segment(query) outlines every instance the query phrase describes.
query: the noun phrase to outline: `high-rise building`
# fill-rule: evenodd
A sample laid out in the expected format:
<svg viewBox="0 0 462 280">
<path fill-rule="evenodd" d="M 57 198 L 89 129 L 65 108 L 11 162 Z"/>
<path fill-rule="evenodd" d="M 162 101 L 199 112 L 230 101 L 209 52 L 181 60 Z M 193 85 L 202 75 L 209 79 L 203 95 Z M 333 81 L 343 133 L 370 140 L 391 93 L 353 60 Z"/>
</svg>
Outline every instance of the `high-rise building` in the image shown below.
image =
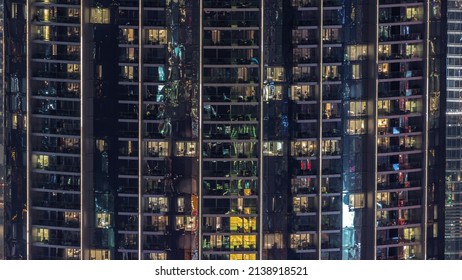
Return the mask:
<svg viewBox="0 0 462 280">
<path fill-rule="evenodd" d="M 209 260 L 298 259 L 427 259 L 444 257 L 445 127 L 445 58 L 445 4 L 437 0 L 219 0 L 14 0 L 5 2 L 5 194 L 5 250 L 7 258 L 48 259 L 205 259 Z"/>
<path fill-rule="evenodd" d="M 3 86 L 3 4 L 4 3 L 0 2 L 0 70 L 0 119 L 0 259 L 4 259 L 4 197 L 4 178 L 5 174 L 4 157 L 4 135 L 3 131 L 4 117 L 3 113 L 4 111 L 4 106 L 3 99 L 4 101 Z"/>
<path fill-rule="evenodd" d="M 462 149 L 461 136 L 461 121 L 462 113 L 460 89 L 461 88 L 460 79 L 462 52 L 462 27 L 460 23 L 462 16 L 462 1 L 450 1 L 447 2 L 448 7 L 447 18 L 447 77 L 446 114 L 446 175 L 445 179 L 446 183 L 445 220 L 445 259 L 462 259 L 462 237 L 461 232 L 462 228 L 461 165 L 461 154 Z"/>
</svg>

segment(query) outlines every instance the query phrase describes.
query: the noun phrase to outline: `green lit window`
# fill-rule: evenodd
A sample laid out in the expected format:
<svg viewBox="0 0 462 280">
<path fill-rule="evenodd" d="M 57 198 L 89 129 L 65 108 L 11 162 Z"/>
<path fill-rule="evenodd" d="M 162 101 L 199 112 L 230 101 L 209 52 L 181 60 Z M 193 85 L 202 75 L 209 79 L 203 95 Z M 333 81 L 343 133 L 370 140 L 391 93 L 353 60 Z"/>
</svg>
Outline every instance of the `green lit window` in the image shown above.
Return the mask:
<svg viewBox="0 0 462 280">
<path fill-rule="evenodd" d="M 109 9 L 105 8 L 101 8 L 99 7 L 97 8 L 92 8 L 91 11 L 91 17 L 90 21 L 91 23 L 102 24 L 109 24 L 110 22 L 110 13 Z"/>
</svg>

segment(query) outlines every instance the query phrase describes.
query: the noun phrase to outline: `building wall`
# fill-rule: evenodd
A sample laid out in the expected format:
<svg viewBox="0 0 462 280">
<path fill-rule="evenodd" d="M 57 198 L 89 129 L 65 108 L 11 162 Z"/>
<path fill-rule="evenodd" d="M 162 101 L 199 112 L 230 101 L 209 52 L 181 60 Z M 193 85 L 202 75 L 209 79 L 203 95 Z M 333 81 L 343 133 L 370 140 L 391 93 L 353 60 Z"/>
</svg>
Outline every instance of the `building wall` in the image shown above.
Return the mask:
<svg viewBox="0 0 462 280">
<path fill-rule="evenodd" d="M 8 258 L 55 259 L 419 259 L 441 258 L 442 219 L 443 165 L 444 81 L 438 77 L 444 67 L 444 5 L 439 1 L 348 0 L 330 1 L 299 0 L 205 1 L 109 0 L 92 1 L 72 0 L 45 1 L 28 0 L 27 10 L 21 0 L 6 4 L 6 34 L 27 34 L 26 48 L 17 43 L 25 38 L 9 36 L 5 49 L 10 57 L 5 66 L 6 169 L 5 186 L 6 250 Z M 31 115 L 24 119 L 26 106 Z M 25 25 L 27 32 L 19 32 Z"/>
<path fill-rule="evenodd" d="M 460 69 L 462 29 L 460 23 L 462 15 L 462 4 L 458 1 L 448 1 L 448 8 L 447 17 L 448 21 L 447 36 L 447 78 L 446 121 L 446 170 L 445 179 L 446 185 L 445 192 L 445 259 L 462 259 L 462 238 L 460 234 L 462 226 L 462 222 L 460 218 L 462 215 L 460 172 L 461 168 L 461 159 L 460 154 L 462 147 L 460 140 L 460 121 L 462 109 L 460 103 Z"/>
</svg>

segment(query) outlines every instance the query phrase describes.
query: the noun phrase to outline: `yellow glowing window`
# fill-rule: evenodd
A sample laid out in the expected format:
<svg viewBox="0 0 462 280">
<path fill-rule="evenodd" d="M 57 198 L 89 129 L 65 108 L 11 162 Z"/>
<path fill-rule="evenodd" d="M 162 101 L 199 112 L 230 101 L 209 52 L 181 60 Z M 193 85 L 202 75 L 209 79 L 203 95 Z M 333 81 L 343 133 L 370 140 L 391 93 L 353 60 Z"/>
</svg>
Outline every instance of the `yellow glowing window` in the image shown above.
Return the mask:
<svg viewBox="0 0 462 280">
<path fill-rule="evenodd" d="M 90 18 L 91 23 L 102 24 L 109 24 L 110 22 L 110 14 L 109 9 L 105 8 L 92 8 L 91 11 L 91 20 Z"/>
<path fill-rule="evenodd" d="M 50 26 L 42 26 L 41 29 L 41 36 L 44 41 L 49 41 L 51 38 L 51 31 Z"/>
<path fill-rule="evenodd" d="M 132 43 L 134 42 L 135 38 L 135 30 L 130 28 L 131 29 L 123 29 L 123 33 L 127 41 L 127 42 Z"/>
<path fill-rule="evenodd" d="M 264 249 L 273 249 L 271 248 L 284 249 L 283 236 L 281 233 L 276 233 L 274 234 L 265 234 L 264 237 Z"/>
<path fill-rule="evenodd" d="M 176 145 L 176 156 L 185 156 L 192 157 L 196 156 L 196 142 L 177 142 Z"/>
<path fill-rule="evenodd" d="M 68 11 L 68 17 L 70 17 L 79 18 L 80 16 L 80 9 L 76 8 L 69 8 Z"/>
<path fill-rule="evenodd" d="M 282 142 L 271 141 L 269 142 L 264 142 L 263 145 L 263 154 L 266 156 L 281 156 L 283 155 L 284 143 Z"/>
<path fill-rule="evenodd" d="M 33 155 L 32 160 L 34 166 L 39 169 L 43 169 L 49 166 L 49 156 L 45 155 Z"/>
<path fill-rule="evenodd" d="M 135 79 L 134 78 L 134 67 L 132 66 L 124 66 L 123 69 L 123 74 L 124 78 L 131 80 Z"/>
<path fill-rule="evenodd" d="M 109 250 L 93 249 L 94 250 L 90 250 L 90 260 L 110 260 L 111 256 L 111 255 Z"/>
<path fill-rule="evenodd" d="M 256 260 L 256 254 L 230 254 L 230 260 Z"/>
<path fill-rule="evenodd" d="M 358 194 L 350 194 L 349 197 L 349 205 L 350 209 L 356 209 L 363 208 L 365 207 L 365 203 L 364 194 L 362 193 Z"/>
<path fill-rule="evenodd" d="M 230 260 L 243 260 L 243 255 L 241 254 L 230 254 Z"/>
<path fill-rule="evenodd" d="M 147 38 L 149 43 L 154 44 L 166 44 L 167 42 L 167 31 L 164 29 L 150 29 L 148 30 L 147 31 Z"/>
<path fill-rule="evenodd" d="M 71 260 L 80 260 L 80 256 L 81 250 L 79 249 L 68 249 L 70 248 L 66 249 L 66 259 Z"/>
<path fill-rule="evenodd" d="M 97 223 L 97 227 L 100 228 L 107 228 L 110 226 L 111 222 L 111 214 L 107 213 L 97 213 L 96 215 Z"/>
<path fill-rule="evenodd" d="M 34 241 L 39 242 L 48 242 L 49 240 L 49 231 L 48 229 L 38 228 L 33 228 L 32 234 Z"/>
<path fill-rule="evenodd" d="M 17 129 L 18 119 L 18 117 L 16 113 L 15 113 L 13 114 L 12 115 L 12 129 Z"/>
<path fill-rule="evenodd" d="M 353 46 L 348 46 L 346 51 L 348 59 L 352 61 L 357 60 L 361 60 L 366 59 L 367 55 L 367 45 L 351 45 Z"/>
<path fill-rule="evenodd" d="M 152 260 L 167 260 L 167 256 L 166 253 L 150 253 L 149 255 L 149 259 Z"/>
<path fill-rule="evenodd" d="M 356 120 L 348 120 L 347 125 L 347 134 L 352 135 L 360 134 L 364 134 L 366 133 L 365 126 L 365 120 L 363 119 L 358 119 Z"/>
<path fill-rule="evenodd" d="M 80 214 L 76 212 L 65 212 L 64 216 L 66 224 L 67 223 L 79 223 L 80 219 Z"/>
<path fill-rule="evenodd" d="M 67 64 L 67 72 L 70 73 L 77 73 L 79 72 L 79 68 L 80 68 L 78 64 Z"/>
</svg>

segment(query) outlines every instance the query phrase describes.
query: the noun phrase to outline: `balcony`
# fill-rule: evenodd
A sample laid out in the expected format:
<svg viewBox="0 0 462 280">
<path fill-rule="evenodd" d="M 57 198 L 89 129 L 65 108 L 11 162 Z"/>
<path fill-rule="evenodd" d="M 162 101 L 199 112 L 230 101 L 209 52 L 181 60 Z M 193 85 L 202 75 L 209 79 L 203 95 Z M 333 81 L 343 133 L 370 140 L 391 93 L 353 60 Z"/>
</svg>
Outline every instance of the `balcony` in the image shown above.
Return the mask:
<svg viewBox="0 0 462 280">
<path fill-rule="evenodd" d="M 46 200 L 36 201 L 33 200 L 32 205 L 32 207 L 36 208 L 37 207 L 41 208 L 45 208 L 49 210 L 55 209 L 56 210 L 58 209 L 62 211 L 70 210 L 75 211 L 80 211 L 81 206 L 80 203 L 75 202 L 57 201 L 50 201 Z"/>
<path fill-rule="evenodd" d="M 382 99 L 395 99 L 399 97 L 402 98 L 409 98 L 413 97 L 416 98 L 422 96 L 422 90 L 419 88 L 415 88 L 411 89 L 407 89 L 406 91 L 402 90 L 403 91 L 397 90 L 379 90 L 379 98 Z"/>
<path fill-rule="evenodd" d="M 252 0 L 235 0 L 223 2 L 218 0 L 208 0 L 204 1 L 203 6 L 205 8 L 220 8 L 222 9 L 237 8 L 241 9 L 246 8 L 257 8 L 259 3 L 258 1 Z"/>
<path fill-rule="evenodd" d="M 258 208 L 255 206 L 251 207 L 244 207 L 244 209 L 233 208 L 225 207 L 217 207 L 212 208 L 204 207 L 202 213 L 206 215 L 240 215 L 238 216 L 254 215 L 258 214 Z"/>
<path fill-rule="evenodd" d="M 323 2 L 323 6 L 326 7 L 338 7 L 342 6 L 344 1 L 342 0 L 324 0 Z"/>
<path fill-rule="evenodd" d="M 33 186 L 32 188 L 36 191 L 47 191 L 47 190 L 60 192 L 59 191 L 76 193 L 80 191 L 80 185 L 74 184 L 60 184 L 44 182 L 34 182 Z"/>
<path fill-rule="evenodd" d="M 50 238 L 46 240 L 42 239 L 34 240 L 33 246 L 55 247 L 58 246 L 63 246 L 64 248 L 68 248 L 73 247 L 77 249 L 81 248 L 80 247 L 80 240 L 76 240 L 59 238 Z"/>
<path fill-rule="evenodd" d="M 399 172 L 409 170 L 417 169 L 421 169 L 422 167 L 422 163 L 420 162 L 412 162 L 408 163 L 404 163 L 384 164 L 379 164 L 377 170 L 378 168 L 378 172 Z"/>
<path fill-rule="evenodd" d="M 383 42 L 382 43 L 386 42 L 388 43 L 393 42 L 397 42 L 401 43 L 403 41 L 421 41 L 423 37 L 422 33 L 411 33 L 407 34 L 388 34 L 380 35 L 379 38 L 379 42 Z"/>
<path fill-rule="evenodd" d="M 405 25 L 413 22 L 416 23 L 421 23 L 423 19 L 423 15 L 419 15 L 411 17 L 409 17 L 405 15 L 391 15 L 388 13 L 382 13 L 380 17 L 379 18 L 379 24 L 383 24 L 383 25 L 392 23 L 396 23 L 400 25 Z M 382 10 L 383 12 L 387 11 L 391 11 L 389 10 Z"/>
<path fill-rule="evenodd" d="M 58 164 L 50 164 L 46 166 L 44 166 L 38 164 L 35 166 L 31 166 L 36 168 L 32 171 L 36 172 L 40 171 L 53 172 L 57 172 L 72 173 L 76 173 L 80 174 L 80 165 L 76 165 Z"/>
<path fill-rule="evenodd" d="M 412 151 L 420 152 L 421 147 L 416 147 L 412 145 L 379 145 L 378 148 L 378 153 L 381 154 L 399 153 L 414 152 Z"/>
<path fill-rule="evenodd" d="M 378 75 L 379 80 L 383 80 L 400 79 L 415 78 L 417 77 L 422 78 L 423 73 L 422 70 L 406 70 L 408 71 L 388 72 L 379 72 Z"/>
<path fill-rule="evenodd" d="M 377 219 L 377 227 L 383 229 L 398 228 L 413 227 L 420 226 L 420 222 L 421 223 L 420 219 L 388 219 L 384 218 L 386 219 Z"/>
<path fill-rule="evenodd" d="M 48 24 L 56 26 L 62 25 L 69 26 L 76 26 L 80 24 L 80 18 L 78 17 L 63 17 L 57 16 L 46 18 L 42 16 L 35 16 L 32 21 L 32 23 L 39 25 L 43 24 L 48 25 Z"/>
<path fill-rule="evenodd" d="M 33 145 L 33 152 L 42 152 L 56 154 L 63 154 L 76 155 L 80 155 L 80 147 L 78 146 L 58 146 L 38 145 Z"/>
<path fill-rule="evenodd" d="M 40 219 L 36 221 L 32 221 L 32 223 L 33 227 L 48 228 L 52 228 L 56 229 L 57 228 L 61 228 L 66 229 L 64 228 L 75 229 L 79 229 L 80 227 L 80 223 L 78 220 L 74 221 L 58 220 L 52 220 Z"/>
<path fill-rule="evenodd" d="M 403 136 L 403 134 L 418 134 L 422 132 L 422 128 L 414 125 L 409 125 L 411 126 L 397 127 L 379 127 L 378 130 L 379 135 L 382 135 L 387 137 L 394 136 Z"/>
<path fill-rule="evenodd" d="M 79 34 L 69 34 L 65 35 L 61 34 L 50 34 L 46 36 L 42 34 L 36 34 L 32 36 L 34 40 L 39 40 L 49 42 L 54 42 L 73 43 L 79 43 L 81 38 Z"/>
<path fill-rule="evenodd" d="M 35 0 L 34 3 L 41 4 L 47 4 L 51 5 L 54 4 L 71 5 L 80 5 L 80 0 Z"/>
<path fill-rule="evenodd" d="M 393 191 L 408 191 L 421 189 L 422 184 L 420 180 L 414 180 L 412 181 L 408 181 L 402 182 L 396 181 L 398 182 L 386 182 L 378 183 L 376 187 L 380 190 Z"/>
<path fill-rule="evenodd" d="M 377 209 L 379 209 L 383 211 L 390 210 L 396 210 L 395 208 L 403 209 L 408 208 L 413 208 L 413 206 L 419 206 L 416 208 L 420 208 L 422 204 L 420 199 L 408 199 L 410 200 L 402 199 L 398 199 L 400 200 L 392 201 L 377 201 Z M 394 209 L 389 209 L 392 208 Z"/>
<path fill-rule="evenodd" d="M 72 110 L 58 109 L 40 108 L 36 108 L 35 110 L 34 108 L 33 114 L 38 115 L 48 116 L 67 117 L 79 118 L 80 114 L 80 110 Z"/>
<path fill-rule="evenodd" d="M 231 28 L 246 30 L 250 29 L 250 30 L 254 29 L 254 30 L 258 29 L 259 23 L 259 21 L 255 20 L 231 20 L 227 19 L 219 20 L 215 20 L 211 17 L 207 18 L 207 16 L 204 20 L 204 24 L 205 28 L 210 28 L 211 27 L 219 29 L 225 28 L 226 29 Z"/>
</svg>

